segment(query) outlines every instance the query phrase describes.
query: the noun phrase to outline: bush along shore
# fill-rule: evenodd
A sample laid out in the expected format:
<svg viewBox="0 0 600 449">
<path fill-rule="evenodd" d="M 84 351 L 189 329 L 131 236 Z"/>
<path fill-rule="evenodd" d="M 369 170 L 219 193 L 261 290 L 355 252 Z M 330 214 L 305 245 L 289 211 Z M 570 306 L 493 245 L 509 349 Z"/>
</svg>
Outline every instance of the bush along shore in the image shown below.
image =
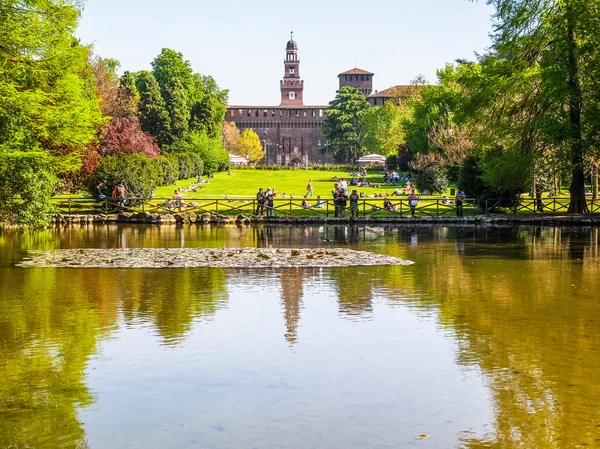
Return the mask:
<svg viewBox="0 0 600 449">
<path fill-rule="evenodd" d="M 161 225 L 192 224 L 235 224 L 240 225 L 263 224 L 294 224 L 298 225 L 323 224 L 343 224 L 356 223 L 366 225 L 371 224 L 375 225 L 388 223 L 395 224 L 434 224 L 495 225 L 576 226 L 600 226 L 600 215 L 482 215 L 456 218 L 451 216 L 385 217 L 334 218 L 330 217 L 296 217 L 292 218 L 237 215 L 225 215 L 213 213 L 196 214 L 190 213 L 163 214 L 143 212 L 137 213 L 123 213 L 116 215 L 67 215 L 59 214 L 50 216 L 52 225 L 89 224 L 157 224 Z"/>
</svg>

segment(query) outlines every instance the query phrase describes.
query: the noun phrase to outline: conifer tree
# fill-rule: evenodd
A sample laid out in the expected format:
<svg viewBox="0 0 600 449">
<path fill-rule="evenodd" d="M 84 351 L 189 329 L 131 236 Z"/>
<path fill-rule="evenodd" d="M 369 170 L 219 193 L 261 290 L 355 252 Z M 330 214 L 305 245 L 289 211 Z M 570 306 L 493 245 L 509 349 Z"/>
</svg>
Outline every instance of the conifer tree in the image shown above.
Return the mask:
<svg viewBox="0 0 600 449">
<path fill-rule="evenodd" d="M 142 130 L 150 134 L 155 137 L 160 146 L 164 145 L 168 145 L 172 143 L 172 139 L 170 131 L 170 118 L 163 98 L 161 94 L 159 85 L 153 75 L 148 72 L 139 72 L 137 78 L 137 86 L 140 93 L 140 102 L 139 106 L 140 114 L 140 123 Z"/>
</svg>

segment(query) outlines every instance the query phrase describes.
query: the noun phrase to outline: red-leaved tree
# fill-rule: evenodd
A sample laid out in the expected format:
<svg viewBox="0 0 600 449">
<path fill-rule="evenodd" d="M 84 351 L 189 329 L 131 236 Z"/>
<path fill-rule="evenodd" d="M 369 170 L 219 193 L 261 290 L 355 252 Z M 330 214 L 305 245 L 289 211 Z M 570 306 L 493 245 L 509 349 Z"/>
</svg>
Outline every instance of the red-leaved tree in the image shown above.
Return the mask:
<svg viewBox="0 0 600 449">
<path fill-rule="evenodd" d="M 160 155 L 160 151 L 158 146 L 155 141 L 154 137 L 142 131 L 137 117 L 116 117 L 111 120 L 109 124 L 104 127 L 103 134 L 100 142 L 99 153 L 102 156 L 113 156 L 122 154 L 143 153 L 149 157 L 155 157 Z"/>
</svg>

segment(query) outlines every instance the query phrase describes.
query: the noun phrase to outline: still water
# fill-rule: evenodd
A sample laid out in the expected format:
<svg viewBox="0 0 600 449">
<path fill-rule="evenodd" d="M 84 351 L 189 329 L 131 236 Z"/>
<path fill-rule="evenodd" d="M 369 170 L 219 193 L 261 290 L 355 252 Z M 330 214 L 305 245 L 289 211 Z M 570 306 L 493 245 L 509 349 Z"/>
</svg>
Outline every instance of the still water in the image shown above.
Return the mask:
<svg viewBox="0 0 600 449">
<path fill-rule="evenodd" d="M 283 448 L 571 448 L 600 446 L 600 257 L 598 229 L 510 229 L 310 227 L 306 228 L 176 227 L 89 227 L 0 233 L 0 448 Z M 409 267 L 241 270 L 215 269 L 26 269 L 14 267 L 30 250 L 62 248 L 127 248 L 140 247 L 346 247 L 393 255 L 417 262 Z"/>
</svg>

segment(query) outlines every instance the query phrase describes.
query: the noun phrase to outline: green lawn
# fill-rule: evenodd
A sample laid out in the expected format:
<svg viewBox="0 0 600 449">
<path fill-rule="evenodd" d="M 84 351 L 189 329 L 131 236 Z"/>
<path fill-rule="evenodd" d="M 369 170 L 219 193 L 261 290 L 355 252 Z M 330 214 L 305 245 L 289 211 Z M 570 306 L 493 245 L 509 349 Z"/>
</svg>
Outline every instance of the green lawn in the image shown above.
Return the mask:
<svg viewBox="0 0 600 449">
<path fill-rule="evenodd" d="M 269 187 L 276 189 L 278 197 L 289 197 L 300 198 L 306 194 L 306 187 L 309 181 L 312 180 L 314 197 L 321 195 L 322 199 L 330 198 L 336 176 L 349 180 L 349 173 L 298 169 L 274 171 L 268 170 L 237 170 L 233 169 L 231 176 L 224 172 L 215 174 L 208 184 L 202 184 L 203 188 L 195 193 L 182 191 L 183 196 L 187 198 L 221 198 L 226 195 L 230 198 L 241 198 L 254 197 L 259 187 L 265 189 Z M 367 178 L 372 183 L 379 186 L 375 188 L 362 187 L 355 189 L 368 195 L 376 193 L 392 193 L 396 187 L 389 184 L 382 184 L 383 176 L 378 173 L 369 173 Z M 155 198 L 172 198 L 175 188 L 181 188 L 187 189 L 195 183 L 195 178 L 178 182 L 175 186 L 164 186 L 157 188 L 155 194 Z"/>
<path fill-rule="evenodd" d="M 317 195 L 324 200 L 331 200 L 331 192 L 336 181 L 335 176 L 348 179 L 350 173 L 299 169 L 295 170 L 234 170 L 229 175 L 225 172 L 215 174 L 208 184 L 202 184 L 202 188 L 192 192 L 191 187 L 196 185 L 196 178 L 178 181 L 176 185 L 163 186 L 156 189 L 153 202 L 145 205 L 132 203 L 127 210 L 152 210 L 163 213 L 176 211 L 174 208 L 163 207 L 165 200 L 172 198 L 175 189 L 179 189 L 184 198 L 185 210 L 193 210 L 197 212 L 215 211 L 228 214 L 251 214 L 254 208 L 252 202 L 259 187 L 265 188 L 270 187 L 277 189 L 276 211 L 279 215 L 292 213 L 296 216 L 333 214 L 333 205 L 332 200 L 324 209 L 303 208 L 301 204 L 309 179 L 313 182 L 314 196 L 308 199 L 309 206 L 314 206 Z M 370 172 L 367 179 L 378 187 L 357 187 L 358 192 L 364 192 L 367 197 L 360 202 L 360 212 L 373 216 L 391 216 L 410 213 L 406 195 L 390 197 L 392 204 L 398 208 L 397 214 L 382 210 L 372 211 L 382 207 L 383 198 L 368 198 L 377 192 L 390 194 L 397 188 L 403 190 L 404 182 L 399 187 L 382 183 L 383 177 L 379 172 Z M 85 195 L 60 195 L 53 198 L 53 202 L 62 213 L 97 213 L 101 206 L 91 198 L 83 199 Z M 451 215 L 455 214 L 454 204 L 445 205 L 438 201 L 443 195 L 424 195 L 417 209 L 417 215 L 433 214 Z M 565 212 L 569 202 L 560 201 L 560 203 L 553 201 L 544 212 Z M 519 214 L 532 213 L 534 208 L 529 197 L 524 195 L 524 200 L 527 207 L 518 211 Z M 473 215 L 473 207 L 470 203 L 465 209 L 465 215 Z M 449 187 L 446 193 L 453 200 Z M 450 188 L 456 188 L 454 183 Z"/>
</svg>

